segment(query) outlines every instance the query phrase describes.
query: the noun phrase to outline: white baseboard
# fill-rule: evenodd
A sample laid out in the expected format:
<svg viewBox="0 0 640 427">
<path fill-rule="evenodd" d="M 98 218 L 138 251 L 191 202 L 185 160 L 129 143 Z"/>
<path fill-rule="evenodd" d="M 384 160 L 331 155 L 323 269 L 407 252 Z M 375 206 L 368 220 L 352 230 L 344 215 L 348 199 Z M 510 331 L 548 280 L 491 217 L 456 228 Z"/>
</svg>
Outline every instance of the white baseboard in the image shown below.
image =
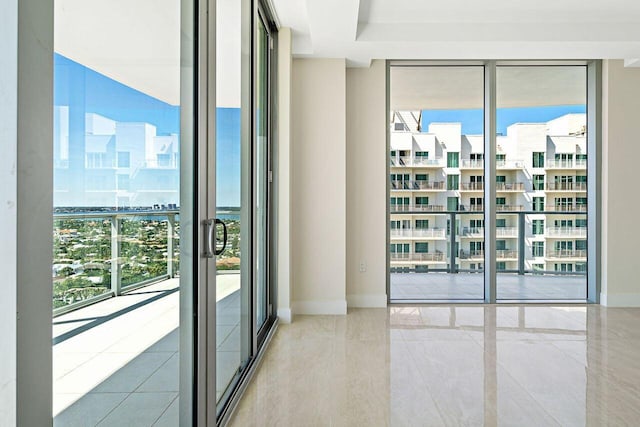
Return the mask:
<svg viewBox="0 0 640 427">
<path fill-rule="evenodd" d="M 387 308 L 387 294 L 355 294 L 353 295 L 347 295 L 347 303 L 348 307 L 353 308 Z"/>
<path fill-rule="evenodd" d="M 278 318 L 280 322 L 286 324 L 290 324 L 292 320 L 292 312 L 291 308 L 278 308 L 277 313 Z"/>
<path fill-rule="evenodd" d="M 337 300 L 335 301 L 295 301 L 291 303 L 292 313 L 296 315 L 346 315 L 347 311 L 347 304 L 346 300 Z"/>
<path fill-rule="evenodd" d="M 609 294 L 601 293 L 600 300 L 600 304 L 604 306 L 611 307 L 630 307 L 628 308 L 640 307 L 640 293 L 631 293 Z"/>
</svg>

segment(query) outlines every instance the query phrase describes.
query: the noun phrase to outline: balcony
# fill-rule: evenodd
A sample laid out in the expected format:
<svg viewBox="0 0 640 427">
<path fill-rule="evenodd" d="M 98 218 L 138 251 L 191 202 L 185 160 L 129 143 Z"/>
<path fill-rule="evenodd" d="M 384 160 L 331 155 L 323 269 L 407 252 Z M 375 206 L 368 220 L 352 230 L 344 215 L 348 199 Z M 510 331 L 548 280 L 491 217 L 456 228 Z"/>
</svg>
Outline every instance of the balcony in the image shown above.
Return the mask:
<svg viewBox="0 0 640 427">
<path fill-rule="evenodd" d="M 460 187 L 460 191 L 476 192 L 480 192 L 484 191 L 484 183 L 482 182 L 469 182 L 467 183 L 462 183 Z"/>
<path fill-rule="evenodd" d="M 441 191 L 445 190 L 445 183 L 442 181 L 427 181 L 423 180 L 411 181 L 401 181 L 395 180 L 391 182 L 391 190 L 418 191 Z"/>
<path fill-rule="evenodd" d="M 390 233 L 390 237 L 393 239 L 403 238 L 410 239 L 432 239 L 436 240 L 441 239 L 445 239 L 446 235 L 446 230 L 437 228 L 431 228 L 427 229 L 391 229 Z"/>
<path fill-rule="evenodd" d="M 502 170 L 517 170 L 524 169 L 526 163 L 522 160 L 497 160 L 496 163 L 496 168 Z"/>
<path fill-rule="evenodd" d="M 510 212 L 521 211 L 525 210 L 523 205 L 504 205 L 498 204 L 500 205 L 496 205 L 496 211 L 499 212 Z"/>
<path fill-rule="evenodd" d="M 483 169 L 484 167 L 484 160 L 480 159 L 481 160 L 475 159 L 462 159 L 460 163 L 460 169 Z"/>
<path fill-rule="evenodd" d="M 418 212 L 422 213 L 427 212 L 445 212 L 445 207 L 441 205 L 390 205 L 390 213 L 405 213 Z"/>
<path fill-rule="evenodd" d="M 563 183 L 547 183 L 545 187 L 547 192 L 587 192 L 587 183 L 581 182 L 565 182 Z"/>
<path fill-rule="evenodd" d="M 445 261 L 445 257 L 444 253 L 440 252 L 435 252 L 431 253 L 390 253 L 391 262 L 436 262 L 440 263 Z"/>
<path fill-rule="evenodd" d="M 552 227 L 546 229 L 545 236 L 552 238 L 579 237 L 587 237 L 587 227 Z"/>
<path fill-rule="evenodd" d="M 484 227 L 464 227 L 462 230 L 462 237 L 475 238 L 480 238 L 484 237 Z"/>
<path fill-rule="evenodd" d="M 407 167 L 430 168 L 440 168 L 444 167 L 444 163 L 442 158 L 426 159 L 428 158 L 413 158 L 406 156 L 395 158 L 390 158 L 390 167 Z"/>
<path fill-rule="evenodd" d="M 524 184 L 520 182 L 516 182 L 514 183 L 497 183 L 496 186 L 496 191 L 499 192 L 523 192 L 524 190 Z"/>
<path fill-rule="evenodd" d="M 470 251 L 460 250 L 459 254 L 459 258 L 463 260 L 484 260 L 485 255 L 484 250 L 476 250 Z M 496 259 L 503 261 L 518 261 L 518 250 L 496 250 Z"/>
<path fill-rule="evenodd" d="M 567 170 L 585 170 L 587 167 L 587 159 L 558 160 L 552 159 L 551 160 L 547 160 L 546 165 L 546 169 Z"/>
<path fill-rule="evenodd" d="M 54 233 L 53 300 L 54 308 L 53 329 L 53 412 L 55 425 L 96 425 L 101 420 L 104 425 L 122 425 L 122 419 L 138 419 L 137 425 L 151 425 L 155 420 L 164 425 L 178 425 L 177 399 L 179 387 L 179 294 L 180 290 L 178 252 L 179 210 L 164 211 L 108 212 L 54 214 Z M 225 352 L 225 364 L 218 370 L 221 380 L 216 391 L 218 395 L 223 393 L 226 380 L 234 375 L 240 362 L 240 351 L 233 348 L 240 320 L 240 275 L 237 269 L 219 271 L 216 286 L 216 310 L 218 318 L 217 350 Z M 230 247 L 229 255 L 233 256 L 237 248 Z M 219 265 L 231 258 L 218 258 Z M 230 221 L 230 231 L 237 226 Z M 226 262 L 227 268 L 235 264 Z"/>
<path fill-rule="evenodd" d="M 484 260 L 484 250 L 476 250 L 470 251 L 460 250 L 458 255 L 461 260 L 477 260 L 481 261 Z"/>
<path fill-rule="evenodd" d="M 496 237 L 518 238 L 518 228 L 516 227 L 497 227 L 496 230 Z"/>
<path fill-rule="evenodd" d="M 577 205 L 547 205 L 545 208 L 546 211 L 551 212 L 587 212 L 587 205 L 583 204 L 579 204 Z"/>
<path fill-rule="evenodd" d="M 551 259 L 577 259 L 586 260 L 587 254 L 587 250 L 575 250 L 568 249 L 564 250 L 560 250 L 548 251 L 546 258 Z"/>
</svg>

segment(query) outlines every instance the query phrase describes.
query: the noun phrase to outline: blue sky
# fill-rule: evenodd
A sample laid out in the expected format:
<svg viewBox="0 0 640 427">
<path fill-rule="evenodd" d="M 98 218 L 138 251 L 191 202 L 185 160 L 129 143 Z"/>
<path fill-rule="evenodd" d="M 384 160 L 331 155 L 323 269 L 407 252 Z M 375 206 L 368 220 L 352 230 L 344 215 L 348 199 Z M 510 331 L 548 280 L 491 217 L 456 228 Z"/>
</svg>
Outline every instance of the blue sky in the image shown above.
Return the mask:
<svg viewBox="0 0 640 427">
<path fill-rule="evenodd" d="M 586 105 L 567 105 L 563 106 L 536 107 L 518 108 L 502 108 L 497 110 L 497 133 L 506 134 L 507 127 L 514 123 L 523 122 L 545 122 L 569 113 L 586 113 Z M 422 110 L 422 128 L 423 132 L 427 132 L 429 123 L 434 122 L 461 122 L 463 134 L 471 135 L 476 134 L 482 134 L 484 125 L 483 113 L 483 109 L 471 109 L 467 110 Z"/>
<path fill-rule="evenodd" d="M 67 58 L 58 54 L 54 54 L 54 105 L 82 108 L 88 113 L 95 113 L 120 122 L 145 122 L 156 126 L 158 135 L 180 134 L 180 108 L 166 103 L 120 83 Z M 240 202 L 240 109 L 217 109 L 217 116 L 217 195 L 218 205 L 226 207 L 239 206 Z"/>
</svg>

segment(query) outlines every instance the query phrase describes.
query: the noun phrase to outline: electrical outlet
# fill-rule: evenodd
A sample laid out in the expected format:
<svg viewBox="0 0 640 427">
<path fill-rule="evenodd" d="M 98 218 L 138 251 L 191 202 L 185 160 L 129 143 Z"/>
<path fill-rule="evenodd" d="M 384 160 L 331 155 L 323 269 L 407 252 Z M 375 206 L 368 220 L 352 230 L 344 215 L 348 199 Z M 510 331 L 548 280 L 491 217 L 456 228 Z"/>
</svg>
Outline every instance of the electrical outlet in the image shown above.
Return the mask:
<svg viewBox="0 0 640 427">
<path fill-rule="evenodd" d="M 366 272 L 366 264 L 363 260 L 360 264 L 359 271 L 362 272 Z"/>
</svg>

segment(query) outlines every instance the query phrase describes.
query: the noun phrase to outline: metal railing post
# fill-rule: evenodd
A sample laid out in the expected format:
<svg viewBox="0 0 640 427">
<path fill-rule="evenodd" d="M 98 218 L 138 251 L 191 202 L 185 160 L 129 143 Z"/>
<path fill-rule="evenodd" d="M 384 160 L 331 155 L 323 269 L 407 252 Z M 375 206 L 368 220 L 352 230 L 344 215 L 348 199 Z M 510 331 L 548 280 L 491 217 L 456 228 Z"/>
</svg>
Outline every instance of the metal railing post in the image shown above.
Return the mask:
<svg viewBox="0 0 640 427">
<path fill-rule="evenodd" d="M 167 274 L 170 278 L 174 278 L 174 241 L 175 219 L 175 214 L 168 214 L 167 239 Z"/>
<path fill-rule="evenodd" d="M 518 275 L 525 275 L 525 214 L 521 211 L 518 215 Z"/>
<path fill-rule="evenodd" d="M 451 212 L 450 214 L 450 253 L 449 255 L 450 259 L 449 268 L 449 273 L 457 273 L 456 264 L 456 213 Z"/>
<path fill-rule="evenodd" d="M 121 268 L 120 263 L 121 241 L 121 219 L 114 215 L 111 218 L 111 289 L 115 296 L 121 295 Z"/>
</svg>

